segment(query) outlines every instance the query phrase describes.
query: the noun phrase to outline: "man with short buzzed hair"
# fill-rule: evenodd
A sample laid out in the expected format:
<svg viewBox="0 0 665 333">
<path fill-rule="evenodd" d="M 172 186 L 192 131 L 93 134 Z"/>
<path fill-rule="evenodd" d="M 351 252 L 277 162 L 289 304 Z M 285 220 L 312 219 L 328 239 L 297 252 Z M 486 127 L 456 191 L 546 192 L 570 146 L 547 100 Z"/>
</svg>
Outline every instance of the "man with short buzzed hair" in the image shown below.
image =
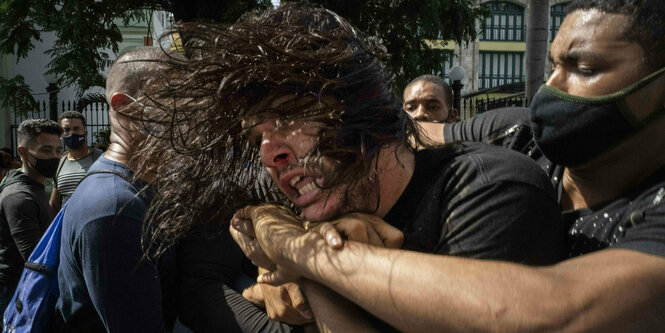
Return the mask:
<svg viewBox="0 0 665 333">
<path fill-rule="evenodd" d="M 436 75 L 422 75 L 412 80 L 405 88 L 403 98 L 403 106 L 406 112 L 414 119 L 418 121 L 451 123 L 458 120 L 459 111 L 453 107 L 453 92 L 450 86 L 441 78 Z"/>
<path fill-rule="evenodd" d="M 57 167 L 61 151 L 59 136 L 63 131 L 54 121 L 43 119 L 27 119 L 20 124 L 18 130 L 18 150 L 22 163 L 22 168 L 9 171 L 5 179 L 0 186 L 0 313 L 4 313 L 5 308 L 10 302 L 23 270 L 23 266 L 49 225 L 53 216 L 44 187 L 46 180 L 54 175 Z"/>
<path fill-rule="evenodd" d="M 153 79 L 159 79 L 160 62 L 167 57 L 163 50 L 152 48 L 140 48 L 121 55 L 112 66 L 108 75 L 106 91 L 111 125 L 110 147 L 91 167 L 88 176 L 80 184 L 68 202 L 63 220 L 61 249 L 58 276 L 60 295 L 57 306 L 59 324 L 65 331 L 88 332 L 162 332 L 172 330 L 175 319 L 174 294 L 175 284 L 175 254 L 168 250 L 157 261 L 144 257 L 142 246 L 142 233 L 146 211 L 151 199 L 150 176 L 134 177 L 130 160 L 147 136 L 121 111 L 131 108 L 144 108 L 137 100 L 142 99 L 145 90 Z"/>
</svg>

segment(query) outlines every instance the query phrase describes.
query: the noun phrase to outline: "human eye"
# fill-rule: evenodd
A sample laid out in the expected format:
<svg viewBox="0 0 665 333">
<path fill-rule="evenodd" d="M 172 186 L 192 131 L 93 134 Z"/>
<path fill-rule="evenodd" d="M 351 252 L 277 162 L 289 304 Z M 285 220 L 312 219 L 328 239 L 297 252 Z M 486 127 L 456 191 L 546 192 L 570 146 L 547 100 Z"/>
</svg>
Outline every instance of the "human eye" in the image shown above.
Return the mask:
<svg viewBox="0 0 665 333">
<path fill-rule="evenodd" d="M 598 70 L 592 67 L 586 66 L 578 66 L 577 68 L 577 72 L 584 76 L 593 76 L 597 74 L 598 72 Z"/>
<path fill-rule="evenodd" d="M 440 105 L 437 103 L 432 103 L 427 105 L 427 110 L 430 111 L 438 111 L 436 110 L 440 109 Z"/>
<path fill-rule="evenodd" d="M 406 104 L 404 108 L 407 112 L 413 112 L 415 110 L 415 106 L 412 104 Z"/>
</svg>

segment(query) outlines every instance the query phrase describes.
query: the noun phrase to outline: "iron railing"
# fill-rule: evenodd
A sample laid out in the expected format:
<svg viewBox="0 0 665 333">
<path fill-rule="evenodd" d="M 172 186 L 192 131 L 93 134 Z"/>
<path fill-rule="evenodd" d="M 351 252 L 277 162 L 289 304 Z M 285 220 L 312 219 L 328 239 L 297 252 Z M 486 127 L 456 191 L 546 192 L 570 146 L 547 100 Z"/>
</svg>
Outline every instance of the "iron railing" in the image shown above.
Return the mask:
<svg viewBox="0 0 665 333">
<path fill-rule="evenodd" d="M 72 110 L 81 112 L 86 119 L 87 139 L 88 144 L 92 145 L 95 141 L 100 131 L 108 131 L 110 124 L 108 114 L 108 104 L 104 103 L 93 103 L 89 104 L 81 110 L 78 110 L 79 104 L 75 101 L 61 101 L 57 106 L 57 110 L 58 116 L 64 112 Z M 18 127 L 23 120 L 36 118 L 49 119 L 49 106 L 48 101 L 40 101 L 38 109 L 25 113 L 12 112 L 11 122 L 10 126 L 11 130 L 11 148 L 15 157 L 17 154 L 17 133 Z"/>
</svg>

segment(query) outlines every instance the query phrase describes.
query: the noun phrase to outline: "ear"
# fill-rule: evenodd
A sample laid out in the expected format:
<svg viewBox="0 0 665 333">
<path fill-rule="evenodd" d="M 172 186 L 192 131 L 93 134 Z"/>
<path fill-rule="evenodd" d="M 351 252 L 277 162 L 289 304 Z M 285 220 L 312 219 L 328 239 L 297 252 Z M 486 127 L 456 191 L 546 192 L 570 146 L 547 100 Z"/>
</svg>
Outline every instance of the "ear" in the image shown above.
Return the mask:
<svg viewBox="0 0 665 333">
<path fill-rule="evenodd" d="M 126 105 L 132 102 L 132 100 L 127 94 L 120 92 L 114 92 L 111 98 L 111 108 L 116 109 Z"/>
<path fill-rule="evenodd" d="M 18 146 L 17 149 L 18 154 L 19 152 L 19 158 L 20 156 L 21 160 L 25 160 L 23 159 L 27 157 L 26 156 L 27 148 L 22 146 Z"/>
<path fill-rule="evenodd" d="M 455 108 L 454 107 L 450 109 L 449 114 L 445 122 L 449 123 L 456 122 L 458 119 L 459 115 L 459 111 Z"/>
</svg>

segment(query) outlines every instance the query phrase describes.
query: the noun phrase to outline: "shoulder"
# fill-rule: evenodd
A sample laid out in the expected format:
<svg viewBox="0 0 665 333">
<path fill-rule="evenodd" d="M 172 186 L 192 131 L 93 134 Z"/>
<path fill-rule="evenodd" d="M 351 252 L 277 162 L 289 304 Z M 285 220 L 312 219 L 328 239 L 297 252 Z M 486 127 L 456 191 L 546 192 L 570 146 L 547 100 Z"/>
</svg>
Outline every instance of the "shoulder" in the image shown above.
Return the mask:
<svg viewBox="0 0 665 333">
<path fill-rule="evenodd" d="M 120 216 L 142 220 L 144 214 L 147 209 L 147 205 L 145 201 L 138 193 L 138 189 L 131 184 L 124 178 L 112 173 L 95 173 L 87 176 L 80 184 L 68 202 L 66 214 L 66 218 L 74 216 L 79 217 L 84 220 L 93 220 L 110 216 Z M 91 167 L 91 171 L 111 170 L 122 173 L 127 172 L 123 167 L 119 167 L 110 163 L 105 163 L 102 161 L 98 161 Z"/>
<path fill-rule="evenodd" d="M 424 152 L 431 155 L 430 159 L 439 156 L 443 157 L 441 161 L 448 161 L 440 164 L 443 168 L 441 171 L 452 179 L 468 184 L 475 184 L 479 186 L 488 185 L 501 182 L 513 182 L 531 185 L 554 195 L 552 186 L 544 171 L 530 158 L 520 153 L 504 148 L 475 142 L 454 143 L 445 148 Z"/>
<path fill-rule="evenodd" d="M 97 148 L 93 148 L 93 151 L 91 155 L 93 159 L 94 160 L 98 159 L 103 153 L 103 151 Z"/>
<path fill-rule="evenodd" d="M 33 194 L 26 189 L 21 187 L 22 184 L 11 184 L 4 190 L 7 192 L 0 196 L 1 206 L 6 210 L 13 209 L 17 209 L 21 210 L 26 209 L 33 209 L 33 207 L 38 206 L 37 201 Z"/>
</svg>

